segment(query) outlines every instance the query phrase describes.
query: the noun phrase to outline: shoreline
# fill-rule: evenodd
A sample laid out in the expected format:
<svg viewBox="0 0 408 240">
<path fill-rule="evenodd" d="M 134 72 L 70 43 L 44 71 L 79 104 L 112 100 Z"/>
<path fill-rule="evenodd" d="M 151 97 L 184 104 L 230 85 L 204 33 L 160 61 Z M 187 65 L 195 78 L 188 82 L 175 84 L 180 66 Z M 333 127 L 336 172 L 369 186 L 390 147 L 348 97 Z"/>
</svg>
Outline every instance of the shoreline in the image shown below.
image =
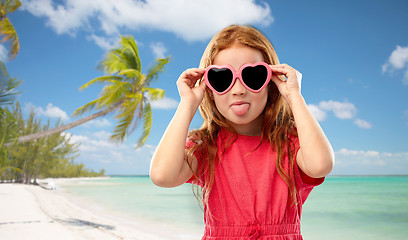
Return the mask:
<svg viewBox="0 0 408 240">
<path fill-rule="evenodd" d="M 122 218 L 121 214 L 116 214 L 100 207 L 86 207 L 94 204 L 91 202 L 86 202 L 68 193 L 63 190 L 63 185 L 77 181 L 87 180 L 89 178 L 75 178 L 71 179 L 45 179 L 40 181 L 45 185 L 47 181 L 55 183 L 56 190 L 49 190 L 45 189 L 41 186 L 11 183 L 0 183 L 0 239 L 64 239 L 68 240 L 85 239 L 108 239 L 163 240 L 175 235 L 171 233 L 172 229 L 155 229 L 154 223 L 147 223 L 140 219 L 131 219 Z"/>
<path fill-rule="evenodd" d="M 98 200 L 103 196 L 116 195 L 120 193 L 126 193 L 124 188 L 113 187 L 111 192 L 105 187 L 101 188 L 109 194 L 92 198 L 70 190 L 70 185 L 84 185 L 85 191 L 90 191 L 104 183 L 95 179 L 75 178 L 71 179 L 44 179 L 55 181 L 58 190 L 46 190 L 38 186 L 6 183 L 0 184 L 0 239 L 37 239 L 41 240 L 56 239 L 70 240 L 75 239 L 106 239 L 179 240 L 201 239 L 202 233 L 200 229 L 193 229 L 190 221 L 183 218 L 184 222 L 177 222 L 165 217 L 174 215 L 164 215 L 161 206 L 167 206 L 171 202 L 166 201 L 162 204 L 139 205 L 138 200 L 147 201 L 140 195 L 136 195 L 135 199 L 118 205 L 126 208 L 112 208 Z M 404 224 L 407 220 L 408 207 L 405 203 L 408 195 L 408 178 L 398 176 L 386 180 L 373 178 L 369 181 L 359 178 L 351 180 L 334 178 L 312 192 L 303 210 L 301 227 L 304 239 L 326 240 L 348 239 L 401 239 L 408 233 Z M 153 200 L 175 194 L 183 197 L 185 192 L 175 189 L 167 192 L 163 189 L 154 194 Z M 132 208 L 130 204 L 136 204 L 145 208 L 151 208 L 154 213 L 159 213 L 159 219 L 156 214 L 150 219 L 150 211 L 128 211 Z M 187 215 L 176 211 L 178 217 Z M 183 201 L 182 207 L 187 206 Z M 140 194 L 147 193 L 141 190 Z"/>
</svg>

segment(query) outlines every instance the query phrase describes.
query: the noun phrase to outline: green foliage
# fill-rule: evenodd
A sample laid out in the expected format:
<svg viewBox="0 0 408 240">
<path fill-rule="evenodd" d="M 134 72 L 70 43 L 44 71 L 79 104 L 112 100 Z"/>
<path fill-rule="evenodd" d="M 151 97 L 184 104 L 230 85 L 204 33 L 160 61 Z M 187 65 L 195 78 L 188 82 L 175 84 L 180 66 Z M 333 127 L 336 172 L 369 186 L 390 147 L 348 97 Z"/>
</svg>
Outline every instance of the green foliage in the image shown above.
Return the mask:
<svg viewBox="0 0 408 240">
<path fill-rule="evenodd" d="M 18 93 L 16 89 L 21 83 L 21 81 L 20 81 L 15 78 L 11 78 L 3 62 L 0 61 L 0 115 L 3 110 L 4 112 L 3 106 L 10 104 L 12 104 L 15 98 Z"/>
<path fill-rule="evenodd" d="M 95 109 L 97 110 L 106 109 L 113 106 L 117 106 L 114 118 L 118 121 L 111 135 L 111 139 L 117 141 L 122 141 L 133 132 L 136 127 L 142 122 L 143 131 L 137 142 L 138 147 L 142 146 L 146 141 L 151 129 L 152 119 L 152 111 L 149 101 L 162 99 L 165 93 L 163 89 L 151 88 L 149 86 L 151 82 L 158 78 L 159 73 L 164 71 L 164 66 L 169 62 L 170 57 L 159 59 L 156 62 L 149 70 L 147 74 L 142 74 L 141 70 L 142 68 L 139 56 L 137 45 L 132 36 L 122 36 L 117 47 L 108 52 L 103 61 L 100 63 L 98 68 L 104 71 L 106 75 L 93 79 L 79 88 L 82 90 L 94 84 L 106 84 L 98 98 L 77 109 L 73 115 L 80 115 Z"/>
<path fill-rule="evenodd" d="M 71 137 L 67 134 L 61 133 L 42 138 L 36 140 L 23 143 L 15 143 L 11 148 L 0 148 L 0 173 L 1 181 L 6 181 L 26 183 L 36 182 L 37 178 L 58 177 L 89 177 L 100 176 L 104 174 L 104 169 L 99 173 L 93 172 L 85 168 L 84 164 L 79 164 L 72 162 L 77 155 L 79 145 L 71 142 Z M 13 107 L 12 111 L 8 111 L 10 115 L 5 115 L 0 120 L 5 122 L 14 123 L 12 132 L 19 135 L 26 135 L 35 132 L 47 130 L 51 127 L 49 120 L 46 124 L 42 124 L 40 120 L 35 117 L 34 112 L 31 112 L 28 119 L 23 119 L 21 108 L 18 102 Z M 60 125 L 59 121 L 56 126 Z"/>
<path fill-rule="evenodd" d="M 8 154 L 8 149 L 3 146 L 7 143 L 14 141 L 17 137 L 18 130 L 15 116 L 9 110 L 6 106 L 13 103 L 18 92 L 16 92 L 16 88 L 20 85 L 21 81 L 16 80 L 16 78 L 10 78 L 9 74 L 6 69 L 4 64 L 0 60 L 0 127 L 0 159 L 6 159 Z M 19 169 L 11 167 L 1 163 L 4 161 L 0 161 L 0 172 L 5 170 L 10 171 L 19 171 Z"/>
<path fill-rule="evenodd" d="M 10 48 L 9 55 L 9 59 L 11 59 L 15 58 L 19 51 L 20 46 L 18 37 L 13 25 L 11 23 L 7 17 L 7 13 L 8 14 L 15 11 L 21 6 L 21 2 L 18 0 L 1 0 L 0 3 L 0 34 L 3 38 L 1 41 L 2 43 L 7 42 L 9 42 Z"/>
</svg>

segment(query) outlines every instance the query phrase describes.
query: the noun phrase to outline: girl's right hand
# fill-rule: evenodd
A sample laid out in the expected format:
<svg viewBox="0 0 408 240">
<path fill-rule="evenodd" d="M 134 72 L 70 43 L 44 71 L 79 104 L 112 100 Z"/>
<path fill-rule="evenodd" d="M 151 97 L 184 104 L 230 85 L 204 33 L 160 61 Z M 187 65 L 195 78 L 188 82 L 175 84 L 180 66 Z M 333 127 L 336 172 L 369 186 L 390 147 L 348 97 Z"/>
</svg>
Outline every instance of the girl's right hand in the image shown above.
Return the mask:
<svg viewBox="0 0 408 240">
<path fill-rule="evenodd" d="M 190 165 L 186 160 L 185 146 L 189 130 L 190 124 L 196 112 L 199 105 L 203 99 L 206 86 L 203 80 L 200 84 L 196 84 L 203 76 L 206 70 L 195 68 L 193 69 L 188 69 L 182 73 L 177 81 L 177 85 L 181 99 L 178 107 L 161 140 L 152 158 L 150 170 L 150 177 L 155 184 L 162 187 L 174 187 L 183 184 L 192 177 L 197 168 L 197 158 L 189 158 Z"/>
<path fill-rule="evenodd" d="M 198 107 L 203 99 L 206 86 L 204 80 L 198 85 L 195 84 L 203 77 L 205 70 L 198 68 L 192 68 L 188 69 L 182 73 L 177 81 L 177 85 L 181 100 L 193 105 L 198 108 Z"/>
</svg>

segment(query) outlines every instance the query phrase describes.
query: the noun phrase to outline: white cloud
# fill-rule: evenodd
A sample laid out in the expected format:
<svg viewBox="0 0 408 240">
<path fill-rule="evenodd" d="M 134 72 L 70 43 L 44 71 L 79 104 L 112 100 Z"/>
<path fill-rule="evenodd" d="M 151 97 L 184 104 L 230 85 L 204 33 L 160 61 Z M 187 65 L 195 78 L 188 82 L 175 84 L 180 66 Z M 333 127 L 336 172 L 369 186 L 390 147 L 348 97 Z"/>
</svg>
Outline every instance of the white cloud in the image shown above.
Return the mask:
<svg viewBox="0 0 408 240">
<path fill-rule="evenodd" d="M 118 144 L 113 142 L 108 141 L 108 138 L 103 139 L 103 138 L 93 136 L 73 135 L 71 137 L 71 142 L 74 143 L 80 143 L 81 145 L 79 149 L 83 152 L 105 151 L 107 151 L 115 149 L 118 147 Z"/>
<path fill-rule="evenodd" d="M 81 27 L 85 27 L 89 26 L 89 17 L 97 13 L 97 6 L 96 8 L 97 1 L 86 1 L 76 0 L 64 1 L 66 5 L 60 5 L 55 3 L 51 0 L 22 0 L 22 5 L 21 10 L 26 10 L 35 16 L 40 17 L 47 17 L 47 25 L 54 29 L 55 33 L 61 34 L 65 33 L 71 35 L 75 35 L 75 32 Z"/>
<path fill-rule="evenodd" d="M 383 73 L 388 72 L 393 72 L 396 70 L 400 70 L 404 71 L 404 75 L 402 81 L 404 85 L 408 85 L 408 46 L 406 47 L 402 47 L 397 45 L 395 50 L 393 51 L 389 57 L 388 61 L 386 63 L 382 65 L 382 71 Z"/>
<path fill-rule="evenodd" d="M 317 106 L 312 104 L 308 104 L 308 107 L 311 112 L 316 119 L 316 120 L 321 121 L 325 120 L 327 116 L 326 112 L 321 109 Z"/>
<path fill-rule="evenodd" d="M 336 117 L 340 118 L 341 119 L 351 119 L 355 116 L 357 112 L 357 108 L 352 103 L 346 102 L 340 102 L 329 100 L 331 101 L 324 101 L 320 102 L 319 107 L 324 110 L 329 111 L 333 111 Z"/>
<path fill-rule="evenodd" d="M 399 69 L 403 69 L 408 63 L 408 46 L 406 47 L 397 46 L 396 48 L 391 54 L 389 58 L 388 63 L 394 68 Z"/>
<path fill-rule="evenodd" d="M 355 124 L 359 127 L 364 129 L 368 129 L 372 128 L 372 124 L 367 121 L 360 119 L 356 119 L 354 120 L 354 124 Z"/>
<path fill-rule="evenodd" d="M 408 174 L 408 152 L 393 153 L 385 152 L 374 151 L 356 150 L 352 150 L 343 148 L 335 152 L 335 156 L 336 160 L 333 172 L 333 174 Z"/>
<path fill-rule="evenodd" d="M 94 119 L 83 124 L 80 126 L 87 128 L 95 127 L 98 128 L 108 127 L 112 125 L 112 123 L 108 120 L 105 118 L 96 118 L 98 119 Z"/>
<path fill-rule="evenodd" d="M 178 104 L 178 101 L 172 98 L 163 97 L 165 98 L 158 100 L 154 101 L 150 101 L 152 108 L 157 109 L 173 109 L 177 108 Z"/>
<path fill-rule="evenodd" d="M 382 65 L 382 73 L 383 73 L 387 72 L 389 68 L 389 64 L 387 63 L 386 63 Z"/>
<path fill-rule="evenodd" d="M 79 151 L 79 157 L 74 161 L 84 163 L 89 168 L 95 171 L 98 171 L 102 168 L 106 170 L 107 174 L 127 174 L 136 175 L 140 174 L 147 175 L 149 172 L 151 158 L 157 146 L 145 145 L 143 147 L 136 149 L 134 144 L 122 143 L 121 144 L 112 142 L 109 139 L 110 133 L 103 131 L 98 131 L 100 132 L 89 133 L 85 135 L 76 135 L 67 133 L 68 136 L 71 136 L 71 143 L 75 143 L 80 144 Z"/>
<path fill-rule="evenodd" d="M 148 29 L 164 31 L 173 33 L 188 41 L 202 40 L 208 38 L 225 26 L 232 24 L 260 24 L 267 25 L 273 22 L 270 7 L 265 3 L 258 4 L 252 0 L 223 0 L 225 1 L 211 0 L 204 1 L 198 0 L 182 0 L 178 1 L 160 0 L 139 0 L 135 1 L 129 0 L 123 0 L 119 1 L 113 0 L 75 0 L 65 1 L 61 4 L 57 4 L 50 0 L 22 0 L 22 5 L 21 9 L 28 11 L 32 14 L 39 17 L 45 17 L 49 26 L 58 34 L 66 34 L 75 35 L 79 30 L 96 31 L 102 30 L 105 34 L 109 35 L 118 33 L 120 29 L 126 29 L 139 30 L 144 28 Z M 233 5 L 233 11 L 230 10 Z"/>
<path fill-rule="evenodd" d="M 408 109 L 407 109 L 403 111 L 403 119 L 406 120 L 406 124 L 408 125 Z"/>
<path fill-rule="evenodd" d="M 165 53 L 166 55 L 167 50 L 162 42 L 154 42 L 156 43 L 152 43 L 150 46 L 152 50 L 155 57 L 156 58 L 165 58 Z"/>
<path fill-rule="evenodd" d="M 0 44 L 0 61 L 4 62 L 8 61 L 8 51 L 4 45 Z"/>
<path fill-rule="evenodd" d="M 374 126 L 369 122 L 355 117 L 357 113 L 357 109 L 354 104 L 347 102 L 341 102 L 331 100 L 327 101 L 322 101 L 317 105 L 312 104 L 308 104 L 308 108 L 315 118 L 320 122 L 325 120 L 327 116 L 327 112 L 333 112 L 336 117 L 340 119 L 354 119 L 354 124 L 358 126 L 359 128 L 368 129 L 372 128 Z"/>
<path fill-rule="evenodd" d="M 53 105 L 52 103 L 48 103 L 48 104 L 45 109 L 41 107 L 37 107 L 30 103 L 28 103 L 25 105 L 25 109 L 29 112 L 29 111 L 33 110 L 36 115 L 39 116 L 44 116 L 50 118 L 59 118 L 63 121 L 67 121 L 70 119 L 65 111 L 64 111 L 58 107 Z"/>
<path fill-rule="evenodd" d="M 367 157 L 372 158 L 377 158 L 380 156 L 380 152 L 376 151 L 369 151 L 355 150 L 351 150 L 344 148 L 343 148 L 336 152 L 336 155 L 351 156 L 358 156 L 363 158 Z M 389 153 L 386 153 L 387 156 L 389 156 Z"/>
<path fill-rule="evenodd" d="M 103 49 L 105 50 L 109 50 L 116 46 L 117 43 L 119 39 L 116 35 L 116 37 L 110 36 L 111 37 L 98 36 L 94 34 L 92 34 L 86 38 L 88 39 L 86 40 L 92 41 L 98 46 Z"/>
<path fill-rule="evenodd" d="M 109 138 L 111 135 L 111 133 L 103 130 L 101 131 L 100 131 L 92 133 L 92 136 L 96 137 L 98 139 L 105 140 L 109 139 Z"/>
</svg>

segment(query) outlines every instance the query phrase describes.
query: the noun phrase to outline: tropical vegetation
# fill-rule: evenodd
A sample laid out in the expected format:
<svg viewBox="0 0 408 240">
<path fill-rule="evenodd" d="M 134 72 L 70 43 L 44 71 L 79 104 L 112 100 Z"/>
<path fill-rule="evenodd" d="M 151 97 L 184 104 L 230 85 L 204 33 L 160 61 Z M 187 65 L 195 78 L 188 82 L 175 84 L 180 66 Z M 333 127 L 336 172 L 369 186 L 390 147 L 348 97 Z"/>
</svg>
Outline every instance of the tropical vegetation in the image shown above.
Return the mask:
<svg viewBox="0 0 408 240">
<path fill-rule="evenodd" d="M 7 16 L 8 14 L 13 12 L 17 10 L 21 5 L 21 2 L 18 0 L 0 0 L 0 36 L 3 37 L 1 41 L 2 43 L 7 42 L 9 42 L 10 47 L 9 52 L 9 58 L 10 60 L 15 58 L 19 51 L 20 47 L 18 36 L 16 32 L 14 27 Z"/>
<path fill-rule="evenodd" d="M 27 183 L 32 183 L 36 184 L 38 178 L 59 177 L 91 177 L 104 175 L 104 169 L 97 173 L 89 170 L 85 168 L 84 164 L 74 163 L 74 159 L 77 155 L 79 144 L 71 142 L 71 137 L 67 134 L 55 134 L 45 138 L 14 145 L 4 154 L 0 160 L 0 171 L 1 181 Z M 43 125 L 40 120 L 36 118 L 33 110 L 27 119 L 23 119 L 23 115 L 18 101 L 13 107 L 13 117 L 11 120 L 16 120 L 16 128 L 19 134 L 24 134 L 44 130 L 50 128 L 50 121 Z"/>
<path fill-rule="evenodd" d="M 8 148 L 5 147 L 5 143 L 13 141 L 17 136 L 17 126 L 15 117 L 12 112 L 10 112 L 7 106 L 13 103 L 17 94 L 16 88 L 20 85 L 21 81 L 19 81 L 15 78 L 11 78 L 8 73 L 6 69 L 4 64 L 0 61 L 0 122 L 1 126 L 0 131 L 0 159 L 5 159 L 8 155 Z M 0 172 L 3 167 L 0 162 Z"/>
<path fill-rule="evenodd" d="M 79 144 L 72 142 L 69 134 L 63 132 L 84 123 L 112 112 L 115 112 L 114 118 L 118 121 L 111 136 L 112 140 L 121 142 L 133 132 L 138 125 L 142 124 L 143 130 L 137 142 L 137 147 L 142 146 L 146 141 L 152 126 L 152 111 L 150 101 L 162 99 L 165 93 L 163 89 L 149 87 L 158 76 L 171 57 L 157 59 L 146 74 L 142 74 L 142 67 L 136 42 L 132 36 L 121 36 L 118 46 L 109 51 L 98 67 L 106 74 L 89 81 L 80 88 L 82 90 L 94 84 L 105 84 L 98 98 L 84 105 L 76 110 L 73 115 L 77 116 L 97 110 L 98 111 L 71 123 L 62 125 L 59 120 L 52 128 L 49 120 L 45 125 L 37 118 L 32 110 L 28 118 L 24 119 L 19 102 L 15 102 L 15 98 L 18 93 L 16 89 L 22 82 L 10 77 L 4 64 L 0 60 L 0 182 L 36 183 L 38 178 L 57 177 L 70 177 L 99 176 L 104 175 L 105 171 L 95 172 L 89 170 L 82 164 L 75 163 L 74 160 L 78 153 Z M 7 15 L 18 9 L 21 5 L 20 0 L 0 0 L 0 36 L 2 43 L 9 42 L 9 60 L 14 59 L 18 53 L 20 48 L 18 36 Z"/>
<path fill-rule="evenodd" d="M 142 67 L 136 42 L 132 36 L 120 36 L 119 46 L 109 51 L 101 63 L 98 68 L 105 72 L 105 76 L 98 77 L 79 87 L 82 90 L 94 84 L 105 84 L 98 98 L 82 106 L 75 111 L 73 115 L 76 116 L 96 110 L 99 111 L 71 123 L 54 128 L 41 132 L 17 137 L 19 143 L 21 143 L 52 135 L 67 130 L 91 120 L 105 115 L 112 112 L 116 112 L 114 118 L 118 120 L 110 139 L 121 142 L 132 133 L 139 124 L 143 126 L 143 131 L 137 142 L 137 147 L 143 146 L 150 132 L 152 124 L 152 111 L 150 101 L 158 100 L 163 98 L 165 93 L 163 89 L 149 87 L 150 85 L 158 76 L 164 70 L 164 66 L 169 62 L 170 57 L 157 59 L 155 63 L 150 68 L 146 74 L 142 74 Z"/>
<path fill-rule="evenodd" d="M 0 132 L 0 182 L 36 183 L 38 178 L 57 177 L 91 177 L 104 175 L 105 171 L 102 169 L 99 173 L 88 170 L 82 163 L 76 163 L 72 160 L 77 156 L 77 150 L 80 144 L 72 143 L 70 135 L 62 133 L 23 143 L 16 143 L 9 147 L 4 146 L 4 142 L 14 142 L 18 136 L 46 130 L 50 128 L 50 121 L 43 125 L 40 120 L 36 118 L 33 110 L 27 119 L 24 119 L 20 105 L 18 102 L 13 103 L 17 94 L 16 89 L 20 83 L 16 78 L 10 78 L 3 64 L 0 62 L 1 75 L 0 76 L 0 121 L 1 125 Z M 56 125 L 57 127 L 61 124 L 57 121 Z"/>
</svg>

